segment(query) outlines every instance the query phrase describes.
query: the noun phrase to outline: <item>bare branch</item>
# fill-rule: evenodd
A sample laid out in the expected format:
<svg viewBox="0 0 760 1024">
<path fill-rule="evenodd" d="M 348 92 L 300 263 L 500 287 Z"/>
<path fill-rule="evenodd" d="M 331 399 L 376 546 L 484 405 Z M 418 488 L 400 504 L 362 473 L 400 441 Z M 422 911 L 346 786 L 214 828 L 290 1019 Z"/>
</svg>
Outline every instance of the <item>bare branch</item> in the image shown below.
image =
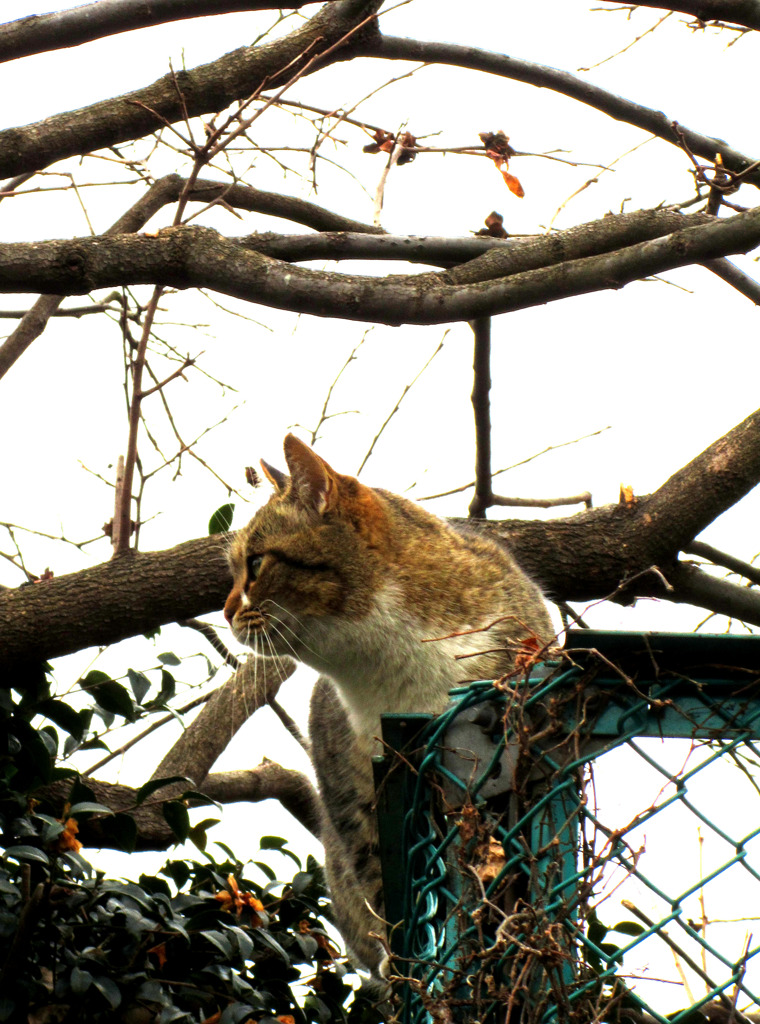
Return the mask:
<svg viewBox="0 0 760 1024">
<path fill-rule="evenodd" d="M 41 296 L 24 316 L 21 321 L 0 347 L 0 379 L 4 375 L 29 346 L 44 330 L 51 316 L 56 315 L 65 296 L 52 294 Z M 169 175 L 158 181 L 128 210 L 106 231 L 105 235 L 115 235 L 125 232 L 135 232 L 144 226 L 151 217 L 170 201 L 176 188 L 177 182 L 183 180 L 177 175 Z"/>
<path fill-rule="evenodd" d="M 491 384 L 490 367 L 491 343 L 491 317 L 481 317 L 471 323 L 474 336 L 474 351 L 473 368 L 474 378 L 471 396 L 475 423 L 475 450 L 476 470 L 475 491 L 468 510 L 468 515 L 472 518 L 483 517 L 492 500 L 490 393 Z"/>
<path fill-rule="evenodd" d="M 677 146 L 679 142 L 672 120 L 663 113 L 630 101 L 558 69 L 521 60 L 502 54 L 457 44 L 422 41 L 400 37 L 378 35 L 362 45 L 359 55 L 444 64 L 481 71 L 544 88 L 548 88 L 593 107 L 615 119 L 631 124 Z M 730 147 L 723 141 L 680 127 L 692 152 L 712 161 L 719 151 L 725 165 L 734 172 L 742 172 L 753 163 L 753 159 Z M 754 184 L 760 184 L 760 170 L 756 170 L 746 179 Z"/>
<path fill-rule="evenodd" d="M 587 508 L 591 508 L 592 498 L 590 492 L 585 491 L 576 495 L 564 497 L 542 499 L 538 498 L 530 498 L 508 497 L 497 495 L 491 495 L 488 505 L 507 507 L 526 507 L 547 508 L 584 503 Z"/>
<path fill-rule="evenodd" d="M 264 82 L 268 88 L 276 88 L 293 76 L 305 52 L 313 58 L 316 41 L 320 52 L 325 52 L 345 36 L 347 32 L 377 10 L 381 0 L 333 0 L 292 33 L 265 46 L 238 49 L 211 63 L 165 76 L 145 88 L 71 112 L 62 113 L 37 123 L 0 132 L 0 177 L 38 170 L 66 157 L 90 152 L 150 134 L 164 121 L 171 123 L 220 110 L 260 88 Z M 359 38 L 376 33 L 376 26 L 372 22 L 340 49 L 332 52 L 330 61 L 345 59 L 353 53 Z M 310 71 L 316 71 L 321 64 L 315 62 Z"/>
<path fill-rule="evenodd" d="M 214 692 L 199 714 L 185 730 L 171 749 L 162 759 L 152 776 L 158 778 L 180 775 L 192 778 L 197 787 L 202 784 L 216 760 L 242 725 L 258 710 L 275 699 L 280 686 L 295 670 L 297 664 L 288 658 L 276 659 L 250 657 L 227 682 Z"/>
<path fill-rule="evenodd" d="M 756 305 L 760 305 L 760 284 L 743 272 L 727 259 L 717 259 L 705 261 L 703 265 L 712 272 L 749 299 Z"/>
<path fill-rule="evenodd" d="M 492 473 L 492 479 L 497 476 L 534 460 L 549 452 L 575 444 L 592 437 L 597 436 L 611 428 L 608 426 L 566 442 L 548 446 L 542 450 L 502 469 L 497 470 Z M 470 482 L 437 494 L 427 495 L 415 499 L 421 501 L 433 500 L 463 492 L 475 486 L 475 481 Z"/>
<path fill-rule="evenodd" d="M 684 553 L 696 555 L 706 559 L 714 564 L 725 568 L 744 577 L 754 584 L 760 585 L 760 568 L 719 550 L 708 544 L 699 541 L 695 541 L 682 548 Z"/>
<path fill-rule="evenodd" d="M 615 594 L 615 600 L 628 601 L 637 596 L 659 596 L 674 601 L 689 600 L 717 611 L 730 607 L 746 621 L 760 625 L 760 592 L 709 577 L 692 566 L 675 562 L 677 557 L 709 523 L 753 488 L 760 479 L 760 409 L 711 445 L 652 494 L 631 501 L 548 521 L 455 520 L 470 529 L 483 530 L 504 544 L 551 598 L 567 601 L 589 601 Z M 130 553 L 88 570 L 0 592 L 0 669 L 15 672 L 14 684 L 23 689 L 26 670 L 35 663 L 89 646 L 110 643 L 175 620 L 184 619 L 221 607 L 229 588 L 228 570 L 223 555 L 225 538 L 218 535 L 185 543 L 166 552 Z M 671 593 L 651 567 L 655 566 L 673 588 Z M 241 709 L 230 710 L 238 726 Z M 229 732 L 229 722 L 219 727 Z"/>
<path fill-rule="evenodd" d="M 320 805 L 318 795 L 308 778 L 300 772 L 285 768 L 265 758 L 258 766 L 248 770 L 210 774 L 199 789 L 209 798 L 223 804 L 238 802 L 254 803 L 274 798 L 316 837 L 320 837 Z M 135 809 L 136 789 L 88 778 L 87 784 L 93 791 L 97 801 L 117 812 L 128 812 L 134 819 L 138 828 L 136 850 L 166 850 L 177 840 L 163 817 L 162 804 L 170 796 L 170 786 Z M 102 820 L 94 816 L 89 821 L 80 823 L 80 838 L 89 846 L 113 846 L 113 841 L 103 827 Z M 71 780 L 63 780 L 38 791 L 38 796 L 62 808 L 70 795 Z"/>
<path fill-rule="evenodd" d="M 387 427 L 390 421 L 399 410 L 402 403 L 409 392 L 442 349 L 448 331 L 446 331 L 442 339 L 433 353 L 414 377 L 404 388 L 401 394 L 393 408 L 383 422 L 371 443 L 356 473 L 357 477 L 360 475 L 364 467 L 370 458 L 376 444 Z"/>
<path fill-rule="evenodd" d="M 252 10 L 276 10 L 283 7 L 297 9 L 317 0 L 292 0 L 284 4 L 270 0 L 113 0 L 105 4 L 99 0 L 64 11 L 29 16 L 0 26 L 0 62 L 16 59 L 34 54 L 77 45 L 118 33 L 180 20 Z"/>
<path fill-rule="evenodd" d="M 673 10 L 692 15 L 701 22 L 720 21 L 743 25 L 751 29 L 760 29 L 760 0 L 680 0 L 680 2 L 667 4 Z M 658 2 L 645 0 L 637 6 L 660 8 L 662 4 Z"/>
<path fill-rule="evenodd" d="M 164 229 L 156 237 L 127 235 L 0 245 L 0 291 L 35 291 L 79 294 L 116 284 L 157 284 L 179 288 L 204 287 L 269 306 L 318 315 L 391 324 L 427 324 L 466 320 L 530 307 L 563 298 L 613 288 L 675 268 L 749 250 L 760 244 L 760 208 L 716 220 L 609 253 L 599 254 L 497 280 L 462 285 L 448 282 L 456 273 L 426 279 L 424 289 L 418 277 L 401 275 L 378 279 L 306 269 L 275 261 L 255 251 L 256 239 L 229 240 L 212 229 L 195 226 Z"/>
</svg>

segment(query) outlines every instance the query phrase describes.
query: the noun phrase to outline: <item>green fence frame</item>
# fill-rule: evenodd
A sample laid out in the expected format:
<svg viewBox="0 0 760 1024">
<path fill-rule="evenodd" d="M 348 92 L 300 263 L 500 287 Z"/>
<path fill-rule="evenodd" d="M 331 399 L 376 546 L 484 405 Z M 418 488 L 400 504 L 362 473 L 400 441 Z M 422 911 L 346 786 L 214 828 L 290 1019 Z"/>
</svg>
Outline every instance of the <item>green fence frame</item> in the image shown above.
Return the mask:
<svg viewBox="0 0 760 1024">
<path fill-rule="evenodd" d="M 375 760 L 379 829 L 385 901 L 395 973 L 407 978 L 402 997 L 405 1024 L 418 1024 L 443 1016 L 459 1020 L 544 1022 L 623 1019 L 692 1024 L 708 1019 L 710 1007 L 722 1008 L 724 1018 L 743 1020 L 738 1005 L 760 1004 L 760 996 L 744 982 L 748 966 L 760 952 L 760 930 L 738 961 L 723 954 L 682 913 L 683 900 L 735 865 L 742 865 L 747 883 L 758 883 L 755 911 L 760 919 L 760 865 L 752 862 L 750 851 L 760 856 L 760 789 L 755 812 L 730 832 L 711 821 L 689 797 L 689 785 L 712 761 L 738 754 L 760 760 L 760 637 L 570 630 L 559 660 L 531 666 L 498 688 L 488 680 L 452 690 L 452 706 L 437 719 L 425 715 L 383 716 L 384 756 Z M 661 776 L 672 792 L 657 805 L 643 810 L 637 825 L 677 801 L 690 810 L 705 827 L 731 846 L 734 854 L 710 875 L 669 894 L 639 868 L 624 839 L 582 803 L 579 777 L 589 763 L 625 743 Z M 590 828 L 607 841 L 605 860 L 629 873 L 670 908 L 657 922 L 640 915 L 614 945 L 586 901 L 593 874 L 580 855 L 582 831 Z M 667 1017 L 620 979 L 624 956 L 654 934 L 667 943 L 704 982 L 706 992 L 692 1005 Z M 641 737 L 686 738 L 705 746 L 701 763 L 676 778 L 637 742 Z M 522 892 L 513 909 L 526 912 L 524 928 L 512 923 L 503 936 L 488 930 L 489 901 L 503 900 L 505 882 L 517 880 Z M 486 834 L 501 849 L 500 869 L 484 883 L 470 880 L 463 866 Z M 717 981 L 682 947 L 686 938 L 709 953 L 722 971 Z M 668 925 L 679 931 L 680 943 L 668 934 Z M 527 724 L 542 741 L 526 738 Z"/>
</svg>

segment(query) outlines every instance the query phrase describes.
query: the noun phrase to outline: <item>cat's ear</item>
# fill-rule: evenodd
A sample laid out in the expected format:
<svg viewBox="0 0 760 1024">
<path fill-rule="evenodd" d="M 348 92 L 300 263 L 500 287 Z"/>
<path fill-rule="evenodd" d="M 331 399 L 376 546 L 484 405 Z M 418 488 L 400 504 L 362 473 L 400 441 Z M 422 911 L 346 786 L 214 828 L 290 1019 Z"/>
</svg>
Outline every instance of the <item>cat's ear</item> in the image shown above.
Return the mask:
<svg viewBox="0 0 760 1024">
<path fill-rule="evenodd" d="M 280 494 L 285 491 L 289 482 L 288 476 L 283 472 L 268 464 L 265 460 L 261 459 L 260 464 L 263 472 L 268 481 L 271 483 L 276 493 Z"/>
<path fill-rule="evenodd" d="M 320 515 L 336 503 L 338 494 L 338 481 L 336 472 L 308 446 L 293 434 L 288 434 L 283 442 L 286 461 L 291 474 L 292 484 L 300 500 L 307 508 L 312 509 Z"/>
</svg>

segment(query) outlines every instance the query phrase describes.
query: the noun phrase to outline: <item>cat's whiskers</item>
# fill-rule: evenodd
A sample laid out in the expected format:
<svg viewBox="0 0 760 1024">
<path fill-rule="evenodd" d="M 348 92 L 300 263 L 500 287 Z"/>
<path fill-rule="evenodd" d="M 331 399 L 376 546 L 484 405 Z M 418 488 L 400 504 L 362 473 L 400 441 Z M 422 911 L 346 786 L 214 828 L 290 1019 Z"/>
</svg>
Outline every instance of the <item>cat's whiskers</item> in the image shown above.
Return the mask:
<svg viewBox="0 0 760 1024">
<path fill-rule="evenodd" d="M 294 618 L 299 626 L 300 632 L 296 632 L 293 628 L 277 616 L 272 615 L 271 618 L 277 621 L 277 623 L 293 635 L 293 636 L 302 646 L 316 657 L 319 657 L 318 653 L 306 643 L 304 636 L 307 632 L 307 627 L 294 614 L 272 599 L 267 599 L 266 604 L 271 605 L 280 609 Z M 280 633 L 283 639 L 287 642 L 286 638 Z M 291 644 L 291 651 L 293 649 Z"/>
<path fill-rule="evenodd" d="M 297 653 L 295 648 L 292 643 L 278 627 L 277 622 L 284 627 L 286 625 L 282 622 L 276 621 L 274 615 L 270 619 L 270 627 L 279 637 L 282 641 L 292 653 L 293 657 L 298 661 L 302 660 Z M 277 657 L 276 652 L 273 656 Z M 292 634 L 296 637 L 296 633 Z M 270 645 L 272 642 L 270 637 L 270 639 Z"/>
</svg>

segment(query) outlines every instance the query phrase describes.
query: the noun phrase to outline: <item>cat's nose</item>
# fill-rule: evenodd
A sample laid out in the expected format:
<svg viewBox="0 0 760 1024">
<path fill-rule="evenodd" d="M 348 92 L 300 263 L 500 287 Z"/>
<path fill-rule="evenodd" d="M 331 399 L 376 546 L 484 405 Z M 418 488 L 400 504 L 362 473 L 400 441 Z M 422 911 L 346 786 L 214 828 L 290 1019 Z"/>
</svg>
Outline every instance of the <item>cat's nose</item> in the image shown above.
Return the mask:
<svg viewBox="0 0 760 1024">
<path fill-rule="evenodd" d="M 239 594 L 237 591 L 233 590 L 228 597 L 224 607 L 223 613 L 226 620 L 231 625 L 235 614 L 239 605 Z"/>
</svg>

